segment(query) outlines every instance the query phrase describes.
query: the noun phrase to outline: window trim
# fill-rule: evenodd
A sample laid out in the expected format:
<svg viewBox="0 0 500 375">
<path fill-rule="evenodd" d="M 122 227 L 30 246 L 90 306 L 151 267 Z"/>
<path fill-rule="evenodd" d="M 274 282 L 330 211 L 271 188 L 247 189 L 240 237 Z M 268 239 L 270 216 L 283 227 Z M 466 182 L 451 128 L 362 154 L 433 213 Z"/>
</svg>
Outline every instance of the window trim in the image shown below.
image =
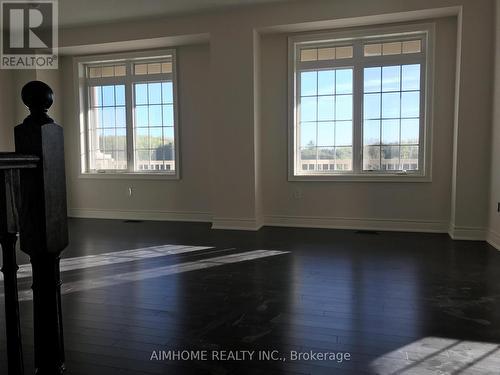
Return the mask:
<svg viewBox="0 0 500 375">
<path fill-rule="evenodd" d="M 405 25 L 391 26 L 377 26 L 349 31 L 343 30 L 295 34 L 288 36 L 288 156 L 287 167 L 288 181 L 327 181 L 390 182 L 432 182 L 432 134 L 433 120 L 432 111 L 434 84 L 434 61 L 435 23 L 410 23 Z M 419 154 L 419 163 L 424 169 L 419 173 L 407 173 L 403 172 L 389 173 L 366 172 L 356 171 L 356 166 L 361 166 L 362 148 L 362 99 L 356 99 L 356 96 L 363 95 L 362 89 L 357 88 L 356 81 L 356 68 L 353 72 L 353 169 L 352 173 L 326 174 L 297 174 L 295 164 L 296 136 L 296 109 L 295 105 L 297 101 L 296 62 L 296 45 L 309 43 L 315 46 L 320 42 L 326 42 L 340 45 L 353 42 L 354 52 L 354 57 L 350 59 L 334 60 L 333 64 L 354 66 L 360 61 L 355 59 L 357 47 L 362 44 L 358 40 L 404 39 L 408 36 L 425 33 L 425 57 L 422 63 L 425 68 L 421 82 L 421 89 L 424 93 L 421 97 L 422 114 L 424 125 L 420 127 L 420 134 L 422 145 Z M 406 59 L 405 55 L 382 57 L 384 65 L 392 59 L 398 59 L 394 62 L 401 65 L 401 59 Z M 364 57 L 364 62 L 371 57 Z M 330 60 L 329 65 L 333 65 Z M 357 148 L 354 143 L 358 143 Z"/>
<path fill-rule="evenodd" d="M 79 153 L 78 162 L 79 178 L 96 179 L 107 179 L 112 178 L 125 179 L 129 178 L 148 179 L 181 180 L 181 170 L 180 133 L 178 92 L 177 65 L 177 52 L 175 48 L 152 50 L 81 56 L 73 58 L 73 65 L 77 119 L 79 126 Z M 125 90 L 131 90 L 131 83 L 155 81 L 170 75 L 173 83 L 174 138 L 175 158 L 175 173 L 165 173 L 165 171 L 134 171 L 134 166 L 123 171 L 117 170 L 90 171 L 89 166 L 88 133 L 89 86 L 88 81 L 105 84 L 116 84 L 120 79 L 125 85 Z M 172 73 L 138 75 L 134 78 L 131 70 L 135 61 L 142 62 L 146 61 L 153 62 L 160 60 L 166 56 L 172 56 Z M 121 61 L 126 64 L 126 75 L 117 77 L 86 78 L 86 67 L 106 63 L 117 63 Z M 133 128 L 133 116 L 132 111 L 134 102 L 132 100 L 133 92 L 129 92 L 128 96 L 132 102 L 126 101 L 126 110 L 132 121 L 127 126 L 127 135 Z M 133 138 L 127 136 L 127 160 L 133 162 L 134 158 L 128 154 L 134 153 Z"/>
</svg>

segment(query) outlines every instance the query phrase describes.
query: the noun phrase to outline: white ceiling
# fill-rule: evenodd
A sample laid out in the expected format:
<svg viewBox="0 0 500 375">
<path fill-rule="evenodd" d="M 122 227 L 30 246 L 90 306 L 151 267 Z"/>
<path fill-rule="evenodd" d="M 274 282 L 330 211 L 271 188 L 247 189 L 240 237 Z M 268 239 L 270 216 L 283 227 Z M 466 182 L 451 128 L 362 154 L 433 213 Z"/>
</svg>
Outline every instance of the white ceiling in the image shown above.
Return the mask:
<svg viewBox="0 0 500 375">
<path fill-rule="evenodd" d="M 174 15 L 185 13 L 191 13 L 224 8 L 275 2 L 288 0 L 84 0 L 59 0 L 59 24 L 63 27 L 68 27 L 80 25 L 89 25 L 101 23 L 114 22 L 151 17 Z"/>
</svg>

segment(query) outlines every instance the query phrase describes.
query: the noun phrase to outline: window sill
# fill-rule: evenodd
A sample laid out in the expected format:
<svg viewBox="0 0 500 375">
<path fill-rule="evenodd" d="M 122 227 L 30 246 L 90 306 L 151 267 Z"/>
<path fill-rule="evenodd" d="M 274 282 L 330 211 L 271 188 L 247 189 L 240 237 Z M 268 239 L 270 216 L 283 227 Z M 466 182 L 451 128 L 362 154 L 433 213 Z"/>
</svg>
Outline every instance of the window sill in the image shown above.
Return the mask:
<svg viewBox="0 0 500 375">
<path fill-rule="evenodd" d="M 393 174 L 347 174 L 328 175 L 310 174 L 289 175 L 287 180 L 292 182 L 297 181 L 313 181 L 336 182 L 388 182 L 392 183 L 396 182 L 411 183 L 425 183 L 432 182 L 432 179 L 430 175 Z"/>
<path fill-rule="evenodd" d="M 110 172 L 106 173 L 80 173 L 78 178 L 87 179 L 131 179 L 154 180 L 180 180 L 180 176 L 177 174 L 155 173 L 141 173 L 137 172 L 127 173 L 117 173 Z"/>
</svg>

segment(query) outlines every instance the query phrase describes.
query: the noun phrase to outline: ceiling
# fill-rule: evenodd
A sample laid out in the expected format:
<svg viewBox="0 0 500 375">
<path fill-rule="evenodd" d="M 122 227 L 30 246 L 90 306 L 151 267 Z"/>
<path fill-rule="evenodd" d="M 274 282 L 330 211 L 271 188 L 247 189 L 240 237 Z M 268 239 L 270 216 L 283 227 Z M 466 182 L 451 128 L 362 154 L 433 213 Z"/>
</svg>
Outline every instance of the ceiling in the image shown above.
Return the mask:
<svg viewBox="0 0 500 375">
<path fill-rule="evenodd" d="M 288 0 L 138 0 L 59 0 L 59 25 L 63 27 L 68 27 L 121 21 L 151 17 L 166 16 L 176 15 L 186 13 L 193 13 L 224 8 L 283 1 Z"/>
</svg>

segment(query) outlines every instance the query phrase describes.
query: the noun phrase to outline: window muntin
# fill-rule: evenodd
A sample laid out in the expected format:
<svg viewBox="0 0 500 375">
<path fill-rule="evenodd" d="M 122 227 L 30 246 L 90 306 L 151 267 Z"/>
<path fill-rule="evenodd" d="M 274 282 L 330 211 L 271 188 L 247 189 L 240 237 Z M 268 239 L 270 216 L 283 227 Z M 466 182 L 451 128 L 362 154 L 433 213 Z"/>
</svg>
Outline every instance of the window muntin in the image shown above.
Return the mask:
<svg viewBox="0 0 500 375">
<path fill-rule="evenodd" d="M 292 43 L 294 60 L 293 130 L 291 142 L 293 161 L 292 176 L 365 175 L 406 175 L 425 176 L 425 77 L 427 66 L 426 44 L 429 30 L 396 35 L 374 37 L 366 33 L 350 42 L 352 53 L 350 58 L 334 59 L 335 54 L 330 52 L 331 60 L 319 59 L 319 51 L 335 51 L 338 46 L 347 47 L 346 37 L 337 43 L 333 37 L 322 39 L 318 37 L 300 37 Z M 338 109 L 331 99 L 327 105 L 327 96 L 335 96 L 337 92 L 321 93 L 319 88 L 330 86 L 332 72 L 348 70 L 352 73 L 352 102 L 339 108 L 351 111 L 351 144 L 336 144 L 334 124 L 338 119 L 332 116 Z M 309 53 L 309 58 L 304 61 L 303 50 L 315 51 L 316 55 Z M 336 147 L 350 147 L 340 155 L 336 151 Z M 314 88 L 314 76 L 317 80 Z M 316 107 L 316 118 L 313 112 Z"/>
<path fill-rule="evenodd" d="M 88 96 L 86 103 L 86 131 L 82 133 L 86 154 L 82 156 L 84 173 L 156 173 L 178 176 L 177 132 L 175 86 L 175 60 L 173 52 L 167 55 L 153 58 L 121 60 L 102 63 L 88 63 L 83 65 Z"/>
</svg>

